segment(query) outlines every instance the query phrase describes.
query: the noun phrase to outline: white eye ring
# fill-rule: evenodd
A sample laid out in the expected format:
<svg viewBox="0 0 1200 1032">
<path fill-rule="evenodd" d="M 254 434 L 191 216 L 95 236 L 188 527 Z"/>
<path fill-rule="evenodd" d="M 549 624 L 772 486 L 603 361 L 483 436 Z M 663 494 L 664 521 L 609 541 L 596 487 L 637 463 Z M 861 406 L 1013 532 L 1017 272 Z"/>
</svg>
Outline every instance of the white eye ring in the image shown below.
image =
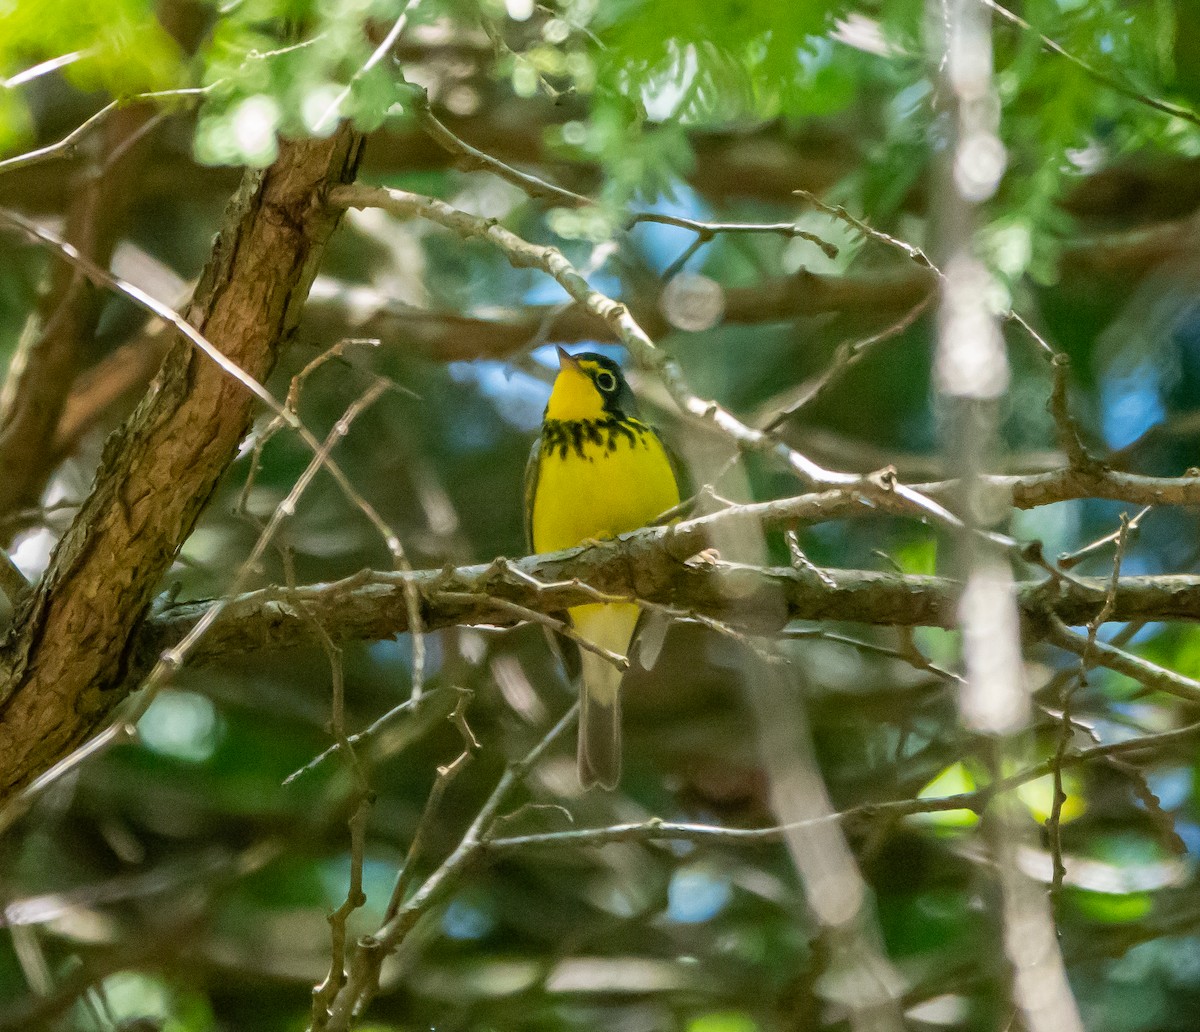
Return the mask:
<svg viewBox="0 0 1200 1032">
<path fill-rule="evenodd" d="M 595 374 L 595 382 L 598 388 L 604 392 L 610 392 L 616 389 L 617 383 L 615 375 L 609 371 L 601 370 Z"/>
</svg>

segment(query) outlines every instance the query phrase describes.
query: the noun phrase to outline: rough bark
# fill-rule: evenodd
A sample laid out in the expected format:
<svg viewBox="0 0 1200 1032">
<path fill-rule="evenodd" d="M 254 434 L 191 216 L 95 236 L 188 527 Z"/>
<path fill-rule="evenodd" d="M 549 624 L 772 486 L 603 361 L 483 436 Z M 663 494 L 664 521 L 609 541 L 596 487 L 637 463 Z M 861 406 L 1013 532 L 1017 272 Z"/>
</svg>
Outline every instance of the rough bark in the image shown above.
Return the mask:
<svg viewBox="0 0 1200 1032">
<path fill-rule="evenodd" d="M 174 343 L 156 380 L 131 419 L 108 441 L 94 489 L 56 550 L 47 573 L 20 612 L 0 655 L 0 802 L 87 738 L 122 697 L 133 643 L 161 579 L 204 508 L 252 419 L 255 401 L 245 387 L 181 339 Z M 283 143 L 278 160 L 264 172 L 248 176 L 235 198 L 186 317 L 208 340 L 253 378 L 264 379 L 293 328 L 326 241 L 336 223 L 336 213 L 322 203 L 327 188 L 353 179 L 361 151 L 361 138 L 344 127 L 328 139 Z"/>
<path fill-rule="evenodd" d="M 595 599 L 595 590 L 640 598 L 720 620 L 741 631 L 770 634 L 793 620 L 904 627 L 923 626 L 955 627 L 961 585 L 950 578 L 853 570 L 826 570 L 824 579 L 802 570 L 723 564 L 682 564 L 659 531 L 648 531 L 628 540 L 516 561 L 512 574 L 491 564 L 411 573 L 366 572 L 338 582 L 252 591 L 232 600 L 190 656 L 190 662 L 205 663 L 242 654 L 319 644 L 314 619 L 334 642 L 385 639 L 409 630 L 409 613 L 403 584 L 411 578 L 421 591 L 422 626 L 427 631 L 462 624 L 514 625 L 527 618 L 520 610 L 554 613 Z M 1110 620 L 1200 620 L 1200 577 L 1183 575 L 1123 578 L 1112 599 Z M 1085 624 L 1103 609 L 1111 586 L 1109 578 L 1080 578 L 1067 582 L 1025 581 L 1016 584 L 1017 604 L 1035 632 L 1053 616 L 1074 627 Z M 213 603 L 202 601 L 173 605 L 145 623 L 135 660 L 142 670 L 187 633 Z M 547 586 L 538 588 L 529 577 L 541 579 Z"/>
</svg>

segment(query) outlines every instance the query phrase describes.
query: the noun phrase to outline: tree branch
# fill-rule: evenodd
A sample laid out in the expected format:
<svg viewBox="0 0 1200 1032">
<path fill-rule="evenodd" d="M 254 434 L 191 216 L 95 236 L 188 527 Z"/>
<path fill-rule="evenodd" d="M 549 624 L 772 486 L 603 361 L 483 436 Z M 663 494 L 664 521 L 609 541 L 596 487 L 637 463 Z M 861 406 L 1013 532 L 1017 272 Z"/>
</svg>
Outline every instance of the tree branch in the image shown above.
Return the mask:
<svg viewBox="0 0 1200 1032">
<path fill-rule="evenodd" d="M 85 739 L 121 699 L 136 633 L 163 573 L 190 532 L 242 438 L 253 414 L 254 394 L 182 339 L 176 341 L 152 390 L 123 429 L 109 441 L 93 491 L 56 550 L 46 576 L 18 615 L 17 630 L 0 654 L 0 801 L 6 798 Z M 331 185 L 351 179 L 359 161 L 360 137 L 344 127 L 326 140 L 284 143 L 275 165 L 246 179 L 194 295 L 187 320 L 221 351 L 221 358 L 260 380 L 273 366 L 280 346 L 289 336 L 337 215 L 319 201 Z"/>
<path fill-rule="evenodd" d="M 437 362 L 505 358 L 525 352 L 533 343 L 617 342 L 619 336 L 607 322 L 577 304 L 528 306 L 491 318 L 413 307 L 368 288 L 318 280 L 305 316 L 307 326 L 325 338 L 343 335 L 349 327 L 354 334 L 398 341 Z M 893 323 L 931 298 L 935 279 L 920 268 L 904 269 L 898 272 L 863 275 L 828 275 L 802 270 L 790 275 L 768 279 L 754 285 L 723 287 L 723 324 L 754 325 L 788 322 L 807 317 L 855 311 L 877 314 L 881 327 Z M 652 291 L 627 298 L 628 309 L 650 337 L 661 337 L 673 330 L 660 305 L 660 294 Z"/>
<path fill-rule="evenodd" d="M 0 519 L 37 503 L 59 456 L 54 446 L 55 431 L 78 369 L 82 367 L 103 306 L 104 294 L 78 269 L 60 257 L 54 261 L 48 287 L 37 312 L 27 327 L 28 343 L 17 352 L 5 381 L 0 418 Z M 145 129 L 153 123 L 154 109 L 146 103 L 112 112 L 104 126 L 103 146 L 95 164 L 83 167 L 77 177 L 63 235 L 78 251 L 102 267 L 109 266 L 126 210 L 134 196 L 130 183 L 146 150 Z"/>
<path fill-rule="evenodd" d="M 596 600 L 638 599 L 713 618 L 755 633 L 773 633 L 792 620 L 838 621 L 895 626 L 956 626 L 960 585 L 949 578 L 826 569 L 822 579 L 792 568 L 682 562 L 672 537 L 675 527 L 645 529 L 615 541 L 507 562 L 406 573 L 366 571 L 341 581 L 290 588 L 266 588 L 223 601 L 226 612 L 192 652 L 193 661 L 204 663 L 239 654 L 313 643 L 312 619 L 317 619 L 334 641 L 385 639 L 408 629 L 409 611 L 404 589 L 414 584 L 421 596 L 422 625 L 427 631 L 461 624 L 512 626 L 523 621 L 520 609 L 552 614 Z M 1061 644 L 1046 623 L 1051 615 L 1067 625 L 1084 625 L 1104 608 L 1110 587 L 1108 578 L 1076 578 L 1062 581 L 1021 581 L 1016 584 L 1017 605 L 1036 628 L 1043 627 L 1053 643 Z M 1183 575 L 1124 578 L 1112 598 L 1111 620 L 1121 622 L 1139 619 L 1200 621 L 1200 577 Z M 141 668 L 182 638 L 216 602 L 201 601 L 176 604 L 148 620 L 137 645 L 136 667 Z M 1177 674 L 1178 682 L 1156 675 L 1155 688 L 1200 701 L 1200 685 Z M 682 525 L 685 541 L 693 534 L 691 521 Z"/>
</svg>

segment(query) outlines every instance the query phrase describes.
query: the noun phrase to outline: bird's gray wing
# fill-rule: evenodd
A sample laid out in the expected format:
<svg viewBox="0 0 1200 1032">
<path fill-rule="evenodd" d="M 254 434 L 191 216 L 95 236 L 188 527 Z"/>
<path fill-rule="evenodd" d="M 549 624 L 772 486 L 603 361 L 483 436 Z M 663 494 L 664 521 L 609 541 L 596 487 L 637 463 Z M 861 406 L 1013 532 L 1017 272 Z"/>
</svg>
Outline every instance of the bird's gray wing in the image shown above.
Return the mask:
<svg viewBox="0 0 1200 1032">
<path fill-rule="evenodd" d="M 532 528 L 533 504 L 538 484 L 540 469 L 541 439 L 540 435 L 533 443 L 527 462 L 524 475 L 524 523 L 526 548 L 529 553 L 533 552 Z"/>
</svg>

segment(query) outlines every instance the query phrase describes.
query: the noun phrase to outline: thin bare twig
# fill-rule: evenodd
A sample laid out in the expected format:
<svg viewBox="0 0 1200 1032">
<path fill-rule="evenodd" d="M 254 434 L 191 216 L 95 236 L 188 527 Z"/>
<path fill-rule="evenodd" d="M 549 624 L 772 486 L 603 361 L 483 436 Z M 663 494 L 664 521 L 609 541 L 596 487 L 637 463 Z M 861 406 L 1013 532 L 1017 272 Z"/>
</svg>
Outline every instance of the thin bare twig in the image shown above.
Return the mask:
<svg viewBox="0 0 1200 1032">
<path fill-rule="evenodd" d="M 788 628 L 779 635 L 783 640 L 820 640 L 848 646 L 865 653 L 898 660 L 907 664 L 916 670 L 930 674 L 942 681 L 961 685 L 963 679 L 961 675 L 929 660 L 917 649 L 911 638 L 907 639 L 905 647 L 895 648 L 819 628 Z"/>
<path fill-rule="evenodd" d="M 463 749 L 449 764 L 438 767 L 435 780 L 426 801 L 395 882 L 392 894 L 385 911 L 384 922 L 392 920 L 398 912 L 416 876 L 416 864 L 421 857 L 429 830 L 437 816 L 445 792 L 461 772 L 469 765 L 480 750 L 480 744 L 466 720 L 466 711 L 474 695 L 469 689 L 457 687 L 458 698 L 454 710 L 446 717 L 457 729 L 462 740 Z"/>
<path fill-rule="evenodd" d="M 1050 615 L 1049 620 L 1049 632 L 1046 636 L 1047 642 L 1088 660 L 1094 666 L 1103 666 L 1136 680 L 1150 690 L 1169 694 L 1193 704 L 1200 704 L 1200 682 L 1158 665 L 1103 641 L 1073 632 L 1057 617 Z"/>
<path fill-rule="evenodd" d="M 626 306 L 595 290 L 557 248 L 532 244 L 492 220 L 469 214 L 435 198 L 387 188 L 352 185 L 332 189 L 329 202 L 340 207 L 379 207 L 401 217 L 421 217 L 441 225 L 465 239 L 483 239 L 498 247 L 515 268 L 539 268 L 555 279 L 576 302 L 608 324 L 638 362 L 659 375 L 668 392 L 683 411 L 712 424 L 742 449 L 763 452 L 781 460 L 792 473 L 815 486 L 846 489 L 874 504 L 886 496 L 906 508 L 911 515 L 926 518 L 952 530 L 963 530 L 962 521 L 943 505 L 899 482 L 890 470 L 879 476 L 865 476 L 828 470 L 764 432 L 749 427 L 717 402 L 698 398 L 688 386 L 677 363 L 657 348 L 634 319 Z M 994 546 L 1019 553 L 1023 548 L 1009 537 L 991 531 L 981 534 Z"/>
<path fill-rule="evenodd" d="M 783 236 L 790 239 L 803 239 L 815 245 L 831 260 L 836 259 L 839 253 L 838 247 L 815 234 L 801 228 L 794 222 L 765 223 L 707 222 L 664 213 L 646 211 L 634 213 L 626 222 L 627 230 L 640 223 L 654 223 L 687 230 L 695 234 L 693 241 L 662 273 L 661 279 L 665 282 L 674 278 L 701 247 L 722 235 L 766 234 Z"/>
<path fill-rule="evenodd" d="M 284 409 L 298 419 L 300 397 L 307 379 L 327 362 L 341 357 L 350 346 L 361 345 L 376 347 L 381 343 L 376 338 L 343 338 L 308 362 L 292 379 L 283 405 Z M 261 465 L 262 455 L 267 445 L 274 436 L 288 424 L 283 415 L 276 414 L 261 433 L 255 435 L 249 470 L 238 498 L 236 510 L 249 518 L 249 500 Z"/>
<path fill-rule="evenodd" d="M 1062 553 L 1057 560 L 1057 564 L 1064 569 L 1070 569 L 1078 565 L 1088 558 L 1106 549 L 1109 545 L 1120 544 L 1124 538 L 1127 544 L 1135 540 L 1142 519 L 1152 510 L 1153 506 L 1147 505 L 1134 516 L 1121 524 L 1118 529 L 1070 553 Z"/>
<path fill-rule="evenodd" d="M 877 229 L 852 214 L 842 205 L 829 205 L 810 191 L 798 188 L 793 194 L 800 197 L 816 209 L 829 216 L 845 223 L 863 236 L 877 241 L 902 252 L 912 261 L 936 274 L 941 279 L 942 273 L 922 249 Z"/>
<path fill-rule="evenodd" d="M 720 235 L 747 234 L 767 234 L 804 239 L 814 244 L 830 259 L 837 259 L 839 252 L 837 246 L 810 232 L 802 229 L 794 222 L 763 223 L 729 222 L 707 222 L 665 213 L 647 211 L 634 213 L 627 222 L 627 227 L 642 223 L 653 223 L 685 229 L 696 234 L 702 242 L 710 242 Z"/>
<path fill-rule="evenodd" d="M 347 1032 L 353 1019 L 363 1011 L 378 990 L 379 971 L 385 958 L 397 949 L 422 916 L 447 896 L 459 883 L 466 870 L 485 847 L 484 839 L 509 795 L 525 774 L 574 723 L 579 713 L 576 702 L 521 760 L 510 764 L 451 854 L 373 935 L 361 939 L 357 945 L 347 982 L 332 1004 L 326 1028 L 330 1032 Z"/>
<path fill-rule="evenodd" d="M 565 636 L 582 648 L 600 657 L 623 672 L 629 668 L 629 662 L 627 658 L 593 642 L 579 634 L 571 625 L 560 619 L 505 599 L 499 599 L 492 596 L 489 601 L 521 620 L 539 624 Z M 451 604 L 475 602 L 480 597 L 475 593 L 436 590 L 432 594 L 433 599 Z"/>
<path fill-rule="evenodd" d="M 798 535 L 795 528 L 788 528 L 785 532 L 785 539 L 793 567 L 810 574 L 827 586 L 831 586 L 835 583 L 830 575 L 814 564 L 808 557 L 801 548 Z"/>
<path fill-rule="evenodd" d="M 215 88 L 219 83 L 212 83 L 202 87 L 148 92 L 114 100 L 97 111 L 64 137 L 54 143 L 0 161 L 0 175 L 49 160 L 73 157 L 83 139 L 101 123 L 118 110 L 138 102 L 159 99 L 177 98 L 184 99 L 197 99 Z"/>
<path fill-rule="evenodd" d="M 352 914 L 367 902 L 363 886 L 363 872 L 367 824 L 372 803 L 372 796 L 365 771 L 346 735 L 345 712 L 344 670 L 341 651 L 333 642 L 316 616 L 312 620 L 330 664 L 332 689 L 331 712 L 331 729 L 344 755 L 355 782 L 354 801 L 348 823 L 350 838 L 349 883 L 345 899 L 328 917 L 330 928 L 330 966 L 325 979 L 314 988 L 312 1005 L 313 1025 L 318 1029 L 329 1002 L 345 981 L 345 968 L 347 924 Z"/>
<path fill-rule="evenodd" d="M 1032 325 L 1029 321 L 1012 308 L 1000 315 L 1003 321 L 1016 324 L 1036 347 L 1039 353 L 1050 362 L 1052 378 L 1051 392 L 1047 401 L 1047 409 L 1053 420 L 1057 442 L 1072 468 L 1088 469 L 1097 465 L 1096 461 L 1087 451 L 1079 425 L 1071 412 L 1068 397 L 1070 362 L 1068 355 L 1055 349 Z"/>
<path fill-rule="evenodd" d="M 823 372 L 796 388 L 787 390 L 782 398 L 777 397 L 760 406 L 760 411 L 773 413 L 762 426 L 768 432 L 776 430 L 806 407 L 810 406 L 827 393 L 839 380 L 878 346 L 901 335 L 915 323 L 932 305 L 934 298 L 930 295 L 916 304 L 897 320 L 882 330 L 867 337 L 841 343 L 837 347 L 828 365 Z"/>
<path fill-rule="evenodd" d="M 1087 626 L 1087 641 L 1079 662 L 1078 676 L 1068 681 L 1060 693 L 1061 724 L 1054 755 L 1053 778 L 1054 791 L 1051 810 L 1046 823 L 1052 858 L 1052 894 L 1058 895 L 1061 891 L 1066 871 L 1062 853 L 1061 821 L 1063 805 L 1067 799 L 1063 784 L 1062 765 L 1072 740 L 1071 710 L 1075 692 L 1086 685 L 1093 662 L 1098 631 L 1108 619 L 1115 606 L 1115 596 L 1120 584 L 1120 570 L 1128 543 L 1131 522 L 1125 513 L 1121 513 L 1109 588 L 1104 605 Z"/>
<path fill-rule="evenodd" d="M 366 827 L 370 809 L 369 797 L 359 797 L 348 823 L 350 834 L 350 876 L 345 900 L 329 915 L 331 963 L 325 978 L 313 989 L 311 1010 L 313 1029 L 321 1029 L 330 1002 L 346 982 L 345 964 L 347 941 L 347 923 L 352 914 L 367 903 L 362 880 L 365 849 Z"/>
<path fill-rule="evenodd" d="M 78 146 L 86 136 L 120 106 L 120 101 L 112 101 L 93 114 L 59 141 L 31 151 L 0 161 L 0 175 L 25 167 L 57 158 L 68 158 L 74 155 Z"/>
<path fill-rule="evenodd" d="M 416 712 L 425 702 L 438 698 L 445 689 L 441 688 L 433 688 L 415 699 L 411 697 L 392 708 L 374 721 L 365 730 L 346 736 L 346 747 L 352 747 L 363 742 L 368 742 L 403 713 Z M 303 775 L 313 770 L 327 759 L 339 752 L 343 747 L 341 742 L 336 741 L 303 766 L 292 772 L 283 780 L 282 785 L 286 787 Z"/>
<path fill-rule="evenodd" d="M 1161 99 L 1140 91 L 1125 81 L 1103 71 L 1067 50 L 1059 43 L 1037 30 L 1027 21 L 994 0 L 977 0 L 982 4 L 1010 23 L 1037 36 L 1044 47 L 1078 67 L 1095 81 L 1125 97 L 1172 117 L 1178 118 L 1200 126 L 1200 115 L 1188 108 Z"/>
<path fill-rule="evenodd" d="M 414 85 L 408 107 L 416 117 L 418 122 L 434 141 L 455 157 L 455 164 L 464 169 L 486 171 L 519 188 L 531 197 L 573 209 L 593 206 L 596 202 L 588 197 L 563 188 L 515 168 L 476 148 L 455 134 L 432 113 L 427 91 Z"/>
</svg>

